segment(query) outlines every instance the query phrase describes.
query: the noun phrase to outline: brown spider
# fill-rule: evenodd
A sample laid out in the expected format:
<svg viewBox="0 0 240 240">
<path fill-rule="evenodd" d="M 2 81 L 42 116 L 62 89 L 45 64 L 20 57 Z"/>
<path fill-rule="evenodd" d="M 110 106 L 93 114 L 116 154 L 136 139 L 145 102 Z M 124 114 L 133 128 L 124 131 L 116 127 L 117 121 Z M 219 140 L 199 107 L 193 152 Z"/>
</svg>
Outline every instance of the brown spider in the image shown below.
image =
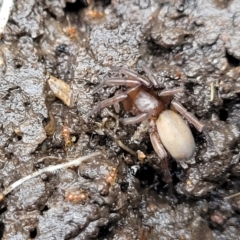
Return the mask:
<svg viewBox="0 0 240 240">
<path fill-rule="evenodd" d="M 125 68 L 121 68 L 117 70 L 125 77 L 116 78 L 116 77 L 107 79 L 93 89 L 93 93 L 97 92 L 102 87 L 105 85 L 110 86 L 124 86 L 128 88 L 127 90 L 116 95 L 99 103 L 92 111 L 87 114 L 88 117 L 101 109 L 117 103 L 122 102 L 125 111 L 130 111 L 137 116 L 120 119 L 123 124 L 132 124 L 141 122 L 148 118 L 149 124 L 149 132 L 152 145 L 155 151 L 161 160 L 161 167 L 164 172 L 164 179 L 167 183 L 171 181 L 171 176 L 168 169 L 167 154 L 166 149 L 176 161 L 184 162 L 182 161 L 189 159 L 193 156 L 195 149 L 195 142 L 191 131 L 186 123 L 178 113 L 179 113 L 191 123 L 200 132 L 204 132 L 208 142 L 213 146 L 212 140 L 205 128 L 205 126 L 193 115 L 186 110 L 180 103 L 173 99 L 173 94 L 185 92 L 183 86 L 161 91 L 157 96 L 154 89 L 159 87 L 156 79 L 151 70 L 146 66 L 142 66 L 143 69 L 148 78 L 148 79 L 138 75 L 137 73 Z M 214 149 L 219 153 L 218 148 Z"/>
</svg>

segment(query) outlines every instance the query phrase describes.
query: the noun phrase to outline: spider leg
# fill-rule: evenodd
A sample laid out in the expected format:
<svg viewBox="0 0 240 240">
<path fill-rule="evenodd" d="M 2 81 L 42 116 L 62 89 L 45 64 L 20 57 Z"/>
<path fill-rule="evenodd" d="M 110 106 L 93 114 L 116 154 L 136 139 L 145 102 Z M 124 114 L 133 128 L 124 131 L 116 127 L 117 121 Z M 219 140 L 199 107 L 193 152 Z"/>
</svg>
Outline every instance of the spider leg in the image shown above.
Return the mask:
<svg viewBox="0 0 240 240">
<path fill-rule="evenodd" d="M 146 74 L 148 78 L 152 83 L 155 88 L 161 87 L 160 86 L 160 85 L 157 81 L 156 77 L 154 76 L 153 72 L 148 66 L 144 65 L 143 64 L 142 68 Z"/>
<path fill-rule="evenodd" d="M 178 93 L 182 93 L 186 90 L 185 89 L 184 87 L 174 87 L 176 88 L 168 89 L 164 90 L 159 93 L 158 96 L 162 97 L 167 96 L 172 96 Z"/>
<path fill-rule="evenodd" d="M 142 77 L 137 73 L 126 68 L 122 67 L 123 68 L 119 68 L 112 70 L 115 72 L 117 71 L 121 73 L 134 80 L 136 80 L 143 85 L 148 88 L 152 87 L 152 83 L 149 80 Z"/>
<path fill-rule="evenodd" d="M 93 87 L 92 94 L 96 93 L 100 88 L 101 88 L 105 85 L 110 86 L 119 86 L 123 85 L 127 87 L 141 86 L 141 82 L 137 80 L 130 79 L 114 78 L 108 78 L 110 79 L 106 79 L 106 80 L 99 84 L 94 88 Z"/>
<path fill-rule="evenodd" d="M 109 106 L 122 101 L 128 97 L 128 95 L 124 93 L 117 95 L 111 98 L 105 100 L 101 102 L 92 110 L 88 113 L 87 112 L 86 117 L 88 117 L 99 111 L 101 109 Z"/>
<path fill-rule="evenodd" d="M 157 131 L 157 128 L 155 122 L 152 120 L 150 120 L 149 126 L 149 130 L 150 138 L 152 145 L 155 151 L 161 160 L 162 159 L 167 158 L 167 153 L 164 147 L 163 146 Z"/>
<path fill-rule="evenodd" d="M 221 152 L 214 144 L 213 141 L 206 128 L 204 124 L 203 124 L 192 114 L 185 109 L 178 101 L 174 100 L 171 103 L 176 110 L 191 123 L 193 124 L 196 129 L 200 132 L 203 132 L 206 137 L 207 141 L 212 148 L 214 148 L 216 152 L 217 152 L 220 156 Z"/>
<path fill-rule="evenodd" d="M 117 114 L 119 113 L 121 109 L 120 110 L 120 106 L 119 102 L 113 104 L 114 109 Z M 119 95 L 117 94 L 122 94 L 123 93 L 122 90 L 117 90 L 114 94 L 114 96 Z"/>
<path fill-rule="evenodd" d="M 119 120 L 125 125 L 138 123 L 144 121 L 146 118 L 147 120 L 148 114 L 146 113 L 142 113 L 138 115 L 133 117 L 125 118 Z"/>
<path fill-rule="evenodd" d="M 155 120 L 150 120 L 149 125 L 149 129 L 150 139 L 153 147 L 155 151 L 161 160 L 161 168 L 163 172 L 164 177 L 163 175 L 164 180 L 166 183 L 170 183 L 172 180 L 172 178 L 169 170 L 168 167 L 167 153 L 164 147 L 158 134 L 156 125 L 154 121 Z"/>
<path fill-rule="evenodd" d="M 182 104 L 175 100 L 172 100 L 171 104 L 172 104 L 175 109 L 184 117 L 192 124 L 193 124 L 196 129 L 200 132 L 204 132 L 203 131 L 205 127 L 205 125 L 200 122 L 196 117 L 185 109 L 182 105 Z"/>
</svg>

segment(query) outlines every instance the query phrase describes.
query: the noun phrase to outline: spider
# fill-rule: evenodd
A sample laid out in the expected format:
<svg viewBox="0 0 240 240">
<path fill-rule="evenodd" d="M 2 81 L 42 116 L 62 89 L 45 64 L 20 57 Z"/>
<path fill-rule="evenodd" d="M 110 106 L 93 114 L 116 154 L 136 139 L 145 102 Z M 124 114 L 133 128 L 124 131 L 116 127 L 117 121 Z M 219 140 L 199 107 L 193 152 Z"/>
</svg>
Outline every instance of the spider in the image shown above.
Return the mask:
<svg viewBox="0 0 240 240">
<path fill-rule="evenodd" d="M 194 115 L 189 112 L 177 101 L 173 99 L 174 94 L 184 92 L 184 87 L 179 87 L 163 90 L 157 94 L 156 94 L 154 90 L 159 87 L 158 82 L 150 68 L 144 65 L 142 68 L 148 78 L 145 78 L 137 73 L 124 67 L 117 69 L 117 70 L 123 77 L 118 78 L 114 77 L 107 79 L 95 87 L 91 93 L 95 93 L 104 86 L 125 86 L 127 90 L 101 102 L 91 111 L 87 114 L 87 118 L 101 109 L 117 103 L 122 102 L 125 111 L 129 111 L 136 116 L 122 119 L 119 120 L 125 125 L 138 123 L 148 119 L 149 125 L 149 132 L 150 138 L 153 148 L 161 161 L 161 168 L 164 173 L 164 182 L 171 182 L 171 176 L 168 167 L 167 152 L 177 161 L 178 161 L 184 165 L 184 160 L 190 159 L 193 155 L 195 151 L 195 142 L 190 128 L 179 114 L 180 114 L 186 119 L 200 132 L 204 133 L 209 143 L 213 146 L 213 142 L 205 127 Z M 219 153 L 218 148 L 214 149 Z"/>
</svg>

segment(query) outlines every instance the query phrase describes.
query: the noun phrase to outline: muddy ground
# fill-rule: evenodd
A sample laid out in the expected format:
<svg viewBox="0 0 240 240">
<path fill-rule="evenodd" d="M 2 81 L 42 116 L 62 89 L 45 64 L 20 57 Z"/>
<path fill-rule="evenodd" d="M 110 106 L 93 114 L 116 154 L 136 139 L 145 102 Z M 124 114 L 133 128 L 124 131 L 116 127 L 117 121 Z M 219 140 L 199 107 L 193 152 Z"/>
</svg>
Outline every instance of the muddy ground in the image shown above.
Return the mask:
<svg viewBox="0 0 240 240">
<path fill-rule="evenodd" d="M 81 166 L 50 173 L 45 173 L 24 183 L 9 193 L 1 203 L 1 220 L 0 229 L 1 239 L 77 239 L 138 239 L 167 240 L 171 239 L 190 240 L 206 239 L 229 240 L 240 239 L 240 197 L 225 198 L 240 191 L 239 135 L 240 101 L 240 5 L 238 0 L 174 0 L 170 1 L 148 0 L 76 0 L 38 0 L 16 0 L 0 44 L 0 179 L 2 191 L 17 180 L 39 169 L 60 163 L 101 150 L 104 155 L 86 160 Z M 121 110 L 118 115 L 112 107 L 89 118 L 85 116 L 98 102 L 114 95 L 118 88 L 114 87 L 103 88 L 92 96 L 91 89 L 112 74 L 108 72 L 114 68 L 124 66 L 141 71 L 142 63 L 150 66 L 154 71 L 160 85 L 160 90 L 177 86 L 185 86 L 186 93 L 175 96 L 182 104 L 205 124 L 215 144 L 221 152 L 219 156 L 206 140 L 205 136 L 191 126 L 196 143 L 196 150 L 186 169 L 169 157 L 169 166 L 172 176 L 172 184 L 166 184 L 162 179 L 162 174 L 157 157 L 150 142 L 146 123 L 116 127 L 116 115 L 121 117 L 130 115 Z M 48 85 L 49 74 L 66 82 L 74 93 L 72 106 L 67 106 L 52 93 Z M 146 155 L 146 159 L 142 162 L 121 147 L 122 143 L 135 153 L 138 149 Z M 67 135 L 63 135 L 64 129 L 70 130 Z"/>
</svg>

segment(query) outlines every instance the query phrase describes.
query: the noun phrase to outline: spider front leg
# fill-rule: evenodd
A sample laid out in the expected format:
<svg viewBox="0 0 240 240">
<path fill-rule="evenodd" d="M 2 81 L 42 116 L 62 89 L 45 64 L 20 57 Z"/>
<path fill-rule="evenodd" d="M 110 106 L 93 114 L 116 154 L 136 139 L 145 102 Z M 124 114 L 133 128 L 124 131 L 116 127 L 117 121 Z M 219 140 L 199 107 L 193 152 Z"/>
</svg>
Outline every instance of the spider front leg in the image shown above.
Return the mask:
<svg viewBox="0 0 240 240">
<path fill-rule="evenodd" d="M 163 97 L 168 96 L 172 96 L 178 93 L 182 93 L 185 92 L 185 88 L 183 87 L 174 87 L 176 88 L 168 89 L 164 90 L 159 93 L 158 96 Z"/>
<path fill-rule="evenodd" d="M 163 180 L 167 183 L 168 183 L 172 182 L 172 178 L 169 170 L 168 167 L 167 153 L 162 143 L 158 133 L 157 128 L 155 121 L 151 119 L 149 122 L 149 129 L 150 139 L 154 150 L 157 154 L 161 161 L 161 168 L 163 172 Z"/>
<path fill-rule="evenodd" d="M 142 68 L 146 74 L 148 78 L 155 88 L 159 88 L 160 86 L 159 81 L 158 83 L 157 79 L 153 73 L 153 72 L 148 66 L 144 65 L 143 64 Z M 172 96 L 178 93 L 182 93 L 185 92 L 185 88 L 183 87 L 174 87 L 176 88 L 167 89 L 162 91 L 157 95 L 161 97 L 168 96 Z"/>
<path fill-rule="evenodd" d="M 154 74 L 153 73 L 153 72 L 148 66 L 144 65 L 143 64 L 142 68 L 145 73 L 146 74 L 148 78 L 151 82 L 155 88 L 159 88 L 160 86 L 160 85 L 157 80 Z"/>
<path fill-rule="evenodd" d="M 101 83 L 99 84 L 94 88 L 93 87 L 92 94 L 96 93 L 99 89 L 106 85 L 107 86 L 122 86 L 131 87 L 140 86 L 141 84 L 141 82 L 137 80 L 128 79 L 116 78 L 111 78 L 107 79 Z"/>
<path fill-rule="evenodd" d="M 152 82 L 147 79 L 146 79 L 142 77 L 137 73 L 126 68 L 122 67 L 120 68 L 118 68 L 111 71 L 114 72 L 119 72 L 125 75 L 129 78 L 135 80 L 136 80 L 143 85 L 148 88 L 152 87 Z"/>
<path fill-rule="evenodd" d="M 109 106 L 122 101 L 128 97 L 128 94 L 123 93 L 118 95 L 117 95 L 111 98 L 105 100 L 99 103 L 93 110 L 86 114 L 86 117 L 88 117 L 101 110 L 101 109 Z"/>
<path fill-rule="evenodd" d="M 192 124 L 193 124 L 196 129 L 200 132 L 203 132 L 206 137 L 207 141 L 211 147 L 215 149 L 216 153 L 217 152 L 220 156 L 221 152 L 214 144 L 213 141 L 208 132 L 206 129 L 205 125 L 200 122 L 196 117 L 185 109 L 178 101 L 174 100 L 171 103 L 172 106 L 184 117 Z"/>
<path fill-rule="evenodd" d="M 133 117 L 125 118 L 120 119 L 120 122 L 125 125 L 138 123 L 143 121 L 147 119 L 148 118 L 148 114 L 146 113 L 142 113 L 138 115 Z"/>
</svg>

